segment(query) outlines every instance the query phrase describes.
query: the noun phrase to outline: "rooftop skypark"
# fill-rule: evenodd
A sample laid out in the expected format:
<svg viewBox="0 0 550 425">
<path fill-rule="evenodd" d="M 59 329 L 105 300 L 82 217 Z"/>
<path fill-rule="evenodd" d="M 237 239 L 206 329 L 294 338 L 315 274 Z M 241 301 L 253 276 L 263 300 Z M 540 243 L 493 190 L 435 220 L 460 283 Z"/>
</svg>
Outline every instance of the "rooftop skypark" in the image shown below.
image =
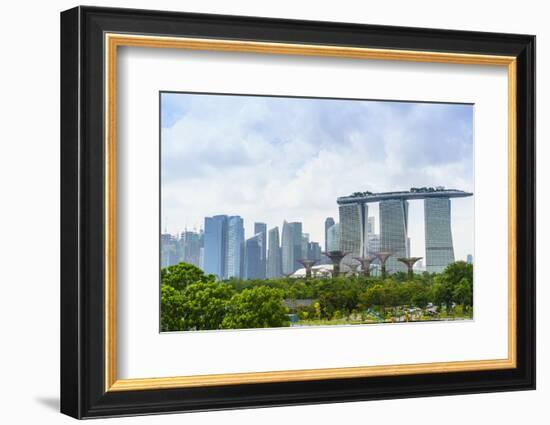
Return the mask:
<svg viewBox="0 0 550 425">
<path fill-rule="evenodd" d="M 407 191 L 400 191 L 373 193 L 369 191 L 361 192 L 355 192 L 350 195 L 337 198 L 337 203 L 341 205 L 343 204 L 360 202 L 364 203 L 377 202 L 393 199 L 400 200 L 408 200 L 432 198 L 452 198 L 473 196 L 472 193 L 454 189 L 446 189 L 440 185 L 435 187 L 424 187 L 418 188 L 414 187 Z"/>
</svg>

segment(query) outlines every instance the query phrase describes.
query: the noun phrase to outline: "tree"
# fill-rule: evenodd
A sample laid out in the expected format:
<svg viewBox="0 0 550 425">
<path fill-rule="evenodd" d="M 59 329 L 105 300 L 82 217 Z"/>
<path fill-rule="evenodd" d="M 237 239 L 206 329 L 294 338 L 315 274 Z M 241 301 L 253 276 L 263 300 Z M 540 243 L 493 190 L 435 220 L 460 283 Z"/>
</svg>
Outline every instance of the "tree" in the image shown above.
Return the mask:
<svg viewBox="0 0 550 425">
<path fill-rule="evenodd" d="M 179 290 L 182 290 L 190 284 L 200 282 L 214 282 L 216 278 L 212 275 L 205 275 L 203 271 L 196 266 L 182 262 L 175 265 L 167 267 L 161 269 L 161 283 L 172 287 Z"/>
<path fill-rule="evenodd" d="M 424 308 L 425 308 L 430 301 L 429 291 L 425 287 L 420 284 L 420 285 L 417 286 L 417 291 L 412 294 L 411 300 L 411 304 L 412 304 L 417 307 Z"/>
<path fill-rule="evenodd" d="M 462 279 L 466 279 L 469 283 L 473 282 L 473 265 L 462 261 L 456 261 L 458 262 L 451 263 L 446 267 L 443 273 L 444 279 L 448 281 L 452 285 L 458 285 Z"/>
<path fill-rule="evenodd" d="M 161 287 L 161 310 L 160 321 L 161 331 L 165 332 L 168 331 L 179 331 L 184 330 L 182 321 L 183 315 L 183 298 L 181 292 L 168 285 L 164 284 Z"/>
<path fill-rule="evenodd" d="M 316 319 L 320 319 L 321 317 L 321 307 L 319 302 L 317 301 L 316 301 L 312 304 L 313 312 L 313 317 Z"/>
<path fill-rule="evenodd" d="M 182 292 L 182 298 L 183 300 L 181 312 L 182 316 L 182 327 L 186 330 L 213 330 L 220 329 L 223 320 L 228 309 L 229 302 L 234 292 L 230 286 L 222 283 L 208 282 L 196 282 L 188 285 Z"/>
<path fill-rule="evenodd" d="M 455 301 L 459 304 L 463 306 L 463 310 L 465 311 L 473 305 L 473 288 L 471 283 L 464 277 L 455 287 L 453 293 L 453 297 Z"/>
<path fill-rule="evenodd" d="M 467 302 L 470 297 L 473 297 L 472 293 L 473 289 L 473 265 L 462 261 L 458 261 L 447 266 L 442 274 L 434 278 L 433 294 L 436 303 L 440 304 L 445 304 L 448 312 L 452 310 L 452 303 L 455 301 L 460 304 Z M 458 294 L 460 299 L 456 299 Z"/>
<path fill-rule="evenodd" d="M 250 289 L 246 289 L 241 292 L 236 294 L 231 298 L 226 315 L 222 322 L 221 327 L 225 329 L 280 327 L 289 326 L 288 310 L 283 304 L 283 291 L 265 286 L 258 286 Z"/>
<path fill-rule="evenodd" d="M 361 304 L 366 308 L 371 307 L 376 307 L 380 308 L 384 306 L 385 301 L 384 292 L 384 286 L 378 283 L 370 286 L 366 291 L 361 294 L 360 299 Z"/>
<path fill-rule="evenodd" d="M 434 283 L 432 287 L 432 298 L 434 301 L 434 303 L 440 306 L 445 305 L 448 312 L 450 312 L 452 308 L 453 294 L 453 285 L 446 279 L 442 276 L 438 276 L 434 279 Z"/>
<path fill-rule="evenodd" d="M 403 295 L 405 294 L 404 288 L 404 284 L 397 283 L 393 278 L 384 280 L 383 301 L 384 307 L 396 307 L 403 304 L 407 304 L 407 300 L 405 300 Z"/>
<path fill-rule="evenodd" d="M 406 282 L 408 279 L 408 272 L 398 271 L 394 273 L 390 276 L 398 282 Z"/>
</svg>

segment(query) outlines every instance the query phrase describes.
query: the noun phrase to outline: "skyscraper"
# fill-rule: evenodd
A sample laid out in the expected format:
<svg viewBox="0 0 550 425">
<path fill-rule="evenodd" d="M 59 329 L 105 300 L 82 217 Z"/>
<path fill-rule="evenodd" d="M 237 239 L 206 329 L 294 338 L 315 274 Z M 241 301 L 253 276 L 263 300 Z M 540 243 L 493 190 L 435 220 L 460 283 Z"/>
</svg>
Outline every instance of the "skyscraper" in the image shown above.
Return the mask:
<svg viewBox="0 0 550 425">
<path fill-rule="evenodd" d="M 317 242 L 311 241 L 313 242 L 309 242 L 308 249 L 308 257 L 306 257 L 310 260 L 315 260 L 320 261 L 321 259 L 321 248 L 318 242 Z"/>
<path fill-rule="evenodd" d="M 260 235 L 261 260 L 261 270 L 262 278 L 266 278 L 267 256 L 267 226 L 265 223 L 255 222 L 254 225 L 254 235 Z"/>
<path fill-rule="evenodd" d="M 167 233 L 163 233 L 160 240 L 161 256 L 160 260 L 161 262 L 161 267 L 166 267 L 174 265 L 179 262 L 178 253 L 178 241 L 172 235 Z"/>
<path fill-rule="evenodd" d="M 227 220 L 227 231 L 225 255 L 224 270 L 224 278 L 241 277 L 241 260 L 242 246 L 244 242 L 244 230 L 243 219 L 239 216 L 230 216 Z"/>
<path fill-rule="evenodd" d="M 290 274 L 297 270 L 300 266 L 297 260 L 301 259 L 302 249 L 302 222 L 293 222 L 289 223 L 284 220 L 282 234 L 282 260 L 283 274 Z"/>
<path fill-rule="evenodd" d="M 199 253 L 199 266 L 203 271 L 204 269 L 204 231 L 202 228 L 199 232 L 199 248 L 200 246 Z"/>
<path fill-rule="evenodd" d="M 425 231 L 426 263 L 426 271 L 431 273 L 436 272 L 442 272 L 448 264 L 454 262 L 454 253 L 451 229 L 451 202 L 449 198 L 425 198 L 424 203 Z"/>
<path fill-rule="evenodd" d="M 282 275 L 282 268 L 281 249 L 279 239 L 279 231 L 278 227 L 273 227 L 275 228 L 270 229 L 268 235 L 269 240 L 268 241 L 267 266 L 267 278 L 271 279 L 279 277 Z"/>
<path fill-rule="evenodd" d="M 281 245 L 282 267 L 283 274 L 289 274 L 293 272 L 293 265 L 294 261 L 293 254 L 293 246 L 292 229 L 290 224 L 284 220 L 282 230 Z"/>
<path fill-rule="evenodd" d="M 340 241 L 342 251 L 348 252 L 355 256 L 361 256 L 365 254 L 368 235 L 367 230 L 368 207 L 366 203 L 358 202 L 358 203 L 339 204 Z"/>
<path fill-rule="evenodd" d="M 258 234 L 246 240 L 244 250 L 244 268 L 243 279 L 263 279 L 262 273 L 261 250 L 262 252 L 261 243 L 261 234 Z"/>
<path fill-rule="evenodd" d="M 408 201 L 401 199 L 390 199 L 380 201 L 379 205 L 380 223 L 380 250 L 391 252 L 392 256 L 387 260 L 386 268 L 387 272 L 406 271 L 406 266 L 396 260 L 399 258 L 409 257 L 407 240 L 408 228 Z"/>
<path fill-rule="evenodd" d="M 473 264 L 473 258 L 472 254 L 467 254 L 467 257 L 466 262 L 469 264 Z"/>
<path fill-rule="evenodd" d="M 204 246 L 202 246 L 200 247 L 199 264 L 199 268 L 202 270 L 204 270 Z"/>
<path fill-rule="evenodd" d="M 301 254 L 299 258 L 296 258 L 296 260 L 305 259 L 309 259 L 309 234 L 307 233 L 302 233 L 301 244 Z"/>
<path fill-rule="evenodd" d="M 200 259 L 200 233 L 193 231 L 188 231 L 186 230 L 180 234 L 180 238 L 179 241 L 181 249 L 182 259 L 183 262 L 194 265 L 199 267 Z"/>
<path fill-rule="evenodd" d="M 328 238 L 327 240 L 328 229 L 335 224 L 334 218 L 332 217 L 328 217 L 325 219 L 324 228 L 324 237 L 325 235 L 324 244 L 324 251 L 327 252 L 328 250 Z"/>
<path fill-rule="evenodd" d="M 375 220 L 376 220 L 374 216 L 369 216 L 367 223 L 367 246 L 365 254 L 364 252 L 364 257 L 368 257 L 371 253 L 375 253 L 380 251 L 380 235 L 375 232 Z"/>
<path fill-rule="evenodd" d="M 340 227 L 340 223 L 336 223 L 328 229 L 327 234 L 327 252 L 333 251 L 337 251 L 341 250 Z"/>
<path fill-rule="evenodd" d="M 204 236 L 204 272 L 207 274 L 212 274 L 216 276 L 220 279 L 224 277 L 227 228 L 227 221 L 228 217 L 225 215 L 218 215 L 211 217 L 205 217 Z"/>
<path fill-rule="evenodd" d="M 368 235 L 375 234 L 375 217 L 373 216 L 369 216 L 367 220 L 367 231 Z"/>
<path fill-rule="evenodd" d="M 367 256 L 371 253 L 376 253 L 380 251 L 381 251 L 380 244 L 380 235 L 378 234 L 369 234 L 368 243 L 367 253 L 366 256 Z"/>
</svg>

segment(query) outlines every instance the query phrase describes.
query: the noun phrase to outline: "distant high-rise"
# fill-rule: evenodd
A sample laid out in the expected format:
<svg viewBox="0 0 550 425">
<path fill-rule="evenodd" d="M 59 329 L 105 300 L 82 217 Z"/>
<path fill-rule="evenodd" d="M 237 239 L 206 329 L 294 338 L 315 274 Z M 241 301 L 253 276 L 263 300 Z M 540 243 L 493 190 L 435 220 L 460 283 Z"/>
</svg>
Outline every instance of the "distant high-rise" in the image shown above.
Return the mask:
<svg viewBox="0 0 550 425">
<path fill-rule="evenodd" d="M 363 256 L 368 257 L 371 253 L 375 253 L 380 251 L 380 235 L 375 232 L 375 220 L 376 220 L 374 216 L 369 216 L 367 223 L 367 244 L 366 251 Z"/>
<path fill-rule="evenodd" d="M 321 248 L 318 242 L 313 241 L 308 243 L 308 255 L 307 259 L 312 260 L 320 261 L 321 259 Z"/>
<path fill-rule="evenodd" d="M 282 244 L 281 248 L 282 252 L 282 262 L 283 274 L 290 274 L 297 270 L 300 266 L 297 260 L 301 259 L 302 251 L 302 222 L 291 222 L 291 223 L 284 221 L 282 233 Z"/>
<path fill-rule="evenodd" d="M 454 253 L 451 229 L 451 202 L 449 198 L 439 197 L 441 198 L 425 198 L 424 203 L 425 231 L 426 265 L 426 271 L 431 273 L 438 272 L 442 272 L 448 264 L 454 262 Z"/>
<path fill-rule="evenodd" d="M 337 251 L 341 250 L 340 223 L 336 223 L 328 229 L 327 236 L 327 251 L 325 252 Z"/>
<path fill-rule="evenodd" d="M 256 222 L 254 225 L 254 235 L 260 235 L 261 259 L 261 264 L 262 278 L 266 278 L 267 256 L 267 226 L 265 223 Z"/>
<path fill-rule="evenodd" d="M 161 262 L 161 267 L 166 267 L 174 265 L 179 262 L 178 247 L 178 242 L 172 235 L 167 233 L 163 233 L 160 240 Z"/>
<path fill-rule="evenodd" d="M 324 244 L 324 251 L 327 252 L 328 250 L 328 238 L 327 240 L 328 229 L 335 224 L 334 218 L 332 217 L 328 217 L 325 219 L 324 228 L 324 237 L 325 235 Z"/>
<path fill-rule="evenodd" d="M 300 258 L 295 259 L 297 260 L 304 259 L 308 259 L 309 257 L 309 235 L 308 233 L 304 233 L 302 234 L 301 243 L 301 253 Z"/>
<path fill-rule="evenodd" d="M 200 263 L 200 252 L 201 236 L 198 232 L 190 231 L 186 230 L 180 234 L 180 238 L 179 242 L 181 250 L 182 261 L 186 263 L 194 265 L 199 267 Z"/>
<path fill-rule="evenodd" d="M 367 227 L 368 207 L 366 203 L 349 203 L 340 205 L 339 207 L 340 238 L 341 250 L 349 253 L 355 256 L 361 256 L 365 254 L 367 241 Z"/>
<path fill-rule="evenodd" d="M 472 254 L 468 254 L 467 257 L 466 262 L 469 264 L 473 264 L 473 258 Z"/>
<path fill-rule="evenodd" d="M 270 229 L 268 235 L 268 242 L 267 265 L 267 278 L 271 279 L 279 277 L 282 275 L 282 267 L 281 250 L 279 238 L 279 231 L 278 227 L 273 227 L 275 228 Z"/>
<path fill-rule="evenodd" d="M 198 267 L 203 270 L 204 270 L 204 246 L 201 246 L 200 249 L 199 261 L 199 265 Z"/>
<path fill-rule="evenodd" d="M 281 251 L 282 255 L 282 266 L 283 274 L 288 274 L 293 273 L 294 256 L 293 255 L 293 239 L 292 228 L 289 222 L 283 221 L 282 234 Z"/>
<path fill-rule="evenodd" d="M 367 256 L 371 253 L 375 253 L 380 251 L 380 235 L 378 234 L 369 234 L 368 239 L 368 243 L 367 252 L 366 256 Z"/>
<path fill-rule="evenodd" d="M 224 277 L 225 267 L 225 256 L 227 229 L 227 223 L 228 217 L 225 215 L 218 215 L 211 217 L 205 217 L 204 236 L 204 272 L 207 274 L 212 274 L 216 276 L 220 279 Z"/>
<path fill-rule="evenodd" d="M 375 234 L 375 217 L 373 216 L 369 216 L 367 220 L 367 233 L 368 235 Z"/>
<path fill-rule="evenodd" d="M 244 242 L 244 226 L 243 219 L 239 216 L 230 216 L 227 220 L 227 231 L 225 255 L 224 270 L 224 278 L 241 277 L 241 262 L 242 246 Z"/>
<path fill-rule="evenodd" d="M 262 267 L 261 254 L 262 250 L 261 243 L 261 234 L 258 234 L 246 240 L 244 247 L 244 268 L 243 279 L 260 279 L 264 278 L 262 271 Z"/>
<path fill-rule="evenodd" d="M 407 238 L 408 216 L 408 201 L 401 199 L 390 199 L 380 201 L 379 205 L 380 223 L 380 251 L 389 252 L 392 254 L 386 262 L 386 268 L 387 272 L 403 271 L 407 270 L 405 265 L 397 261 L 397 258 L 409 257 Z"/>
</svg>

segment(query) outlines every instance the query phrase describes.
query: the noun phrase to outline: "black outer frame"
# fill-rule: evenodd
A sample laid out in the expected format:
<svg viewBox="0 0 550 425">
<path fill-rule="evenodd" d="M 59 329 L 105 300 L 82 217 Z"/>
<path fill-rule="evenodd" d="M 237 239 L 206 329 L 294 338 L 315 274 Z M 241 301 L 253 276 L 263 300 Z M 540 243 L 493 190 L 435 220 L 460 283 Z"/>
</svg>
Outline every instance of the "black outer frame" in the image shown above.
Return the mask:
<svg viewBox="0 0 550 425">
<path fill-rule="evenodd" d="M 535 389 L 535 36 L 523 35 L 381 26 L 138 10 L 88 7 L 72 8 L 61 15 L 61 412 L 76 418 L 82 418 L 285 405 L 290 405 Z M 508 370 L 422 374 L 416 375 L 237 385 L 196 388 L 115 392 L 104 392 L 104 149 L 103 145 L 104 129 L 104 53 L 103 36 L 105 32 L 112 32 L 344 46 L 517 56 L 517 321 L 517 368 Z"/>
</svg>

